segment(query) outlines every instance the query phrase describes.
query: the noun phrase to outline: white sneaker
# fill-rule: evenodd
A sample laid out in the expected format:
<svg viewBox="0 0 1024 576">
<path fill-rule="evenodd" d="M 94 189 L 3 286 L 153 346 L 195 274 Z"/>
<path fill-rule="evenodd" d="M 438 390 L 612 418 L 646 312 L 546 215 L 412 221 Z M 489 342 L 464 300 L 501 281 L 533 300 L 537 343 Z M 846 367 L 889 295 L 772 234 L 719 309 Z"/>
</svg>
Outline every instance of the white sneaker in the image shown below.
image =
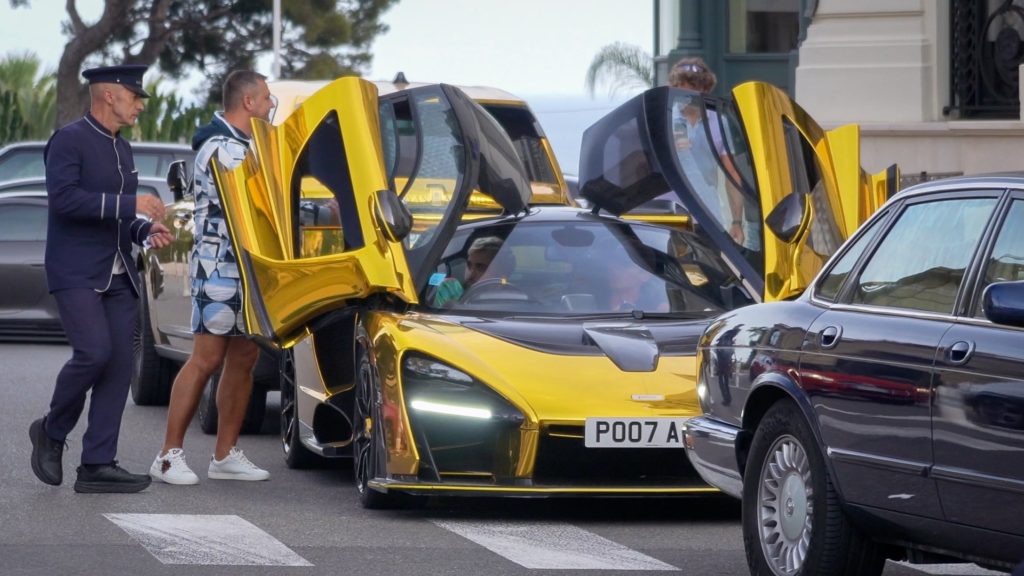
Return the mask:
<svg viewBox="0 0 1024 576">
<path fill-rule="evenodd" d="M 149 473 L 153 479 L 176 485 L 193 485 L 199 483 L 199 478 L 189 467 L 185 461 L 183 450 L 179 448 L 173 448 L 163 455 L 158 455 L 151 466 Z"/>
<path fill-rule="evenodd" d="M 208 471 L 209 479 L 255 481 L 267 480 L 270 476 L 269 472 L 260 468 L 247 459 L 242 451 L 233 447 L 227 456 L 222 460 L 211 459 Z"/>
</svg>

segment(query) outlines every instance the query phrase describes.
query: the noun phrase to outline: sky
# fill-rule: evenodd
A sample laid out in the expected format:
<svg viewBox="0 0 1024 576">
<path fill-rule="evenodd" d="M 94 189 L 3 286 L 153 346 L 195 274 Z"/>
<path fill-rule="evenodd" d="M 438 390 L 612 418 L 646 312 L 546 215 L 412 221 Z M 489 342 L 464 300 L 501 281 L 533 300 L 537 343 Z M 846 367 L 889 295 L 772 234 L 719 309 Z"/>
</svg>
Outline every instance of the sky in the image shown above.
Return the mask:
<svg viewBox="0 0 1024 576">
<path fill-rule="evenodd" d="M 401 70 L 408 80 L 500 87 L 527 100 L 546 132 L 565 173 L 577 172 L 579 140 L 583 130 L 636 91 L 620 91 L 612 98 L 602 88 L 594 99 L 585 93 L 584 80 L 589 63 L 602 46 L 616 42 L 630 43 L 651 52 L 653 45 L 653 7 L 649 0 L 401 0 L 382 16 L 390 30 L 376 39 L 373 46 L 374 59 L 367 77 L 373 79 L 391 79 Z M 61 33 L 61 22 L 67 18 L 63 3 L 56 0 L 31 0 L 31 8 L 12 9 L 8 0 L 0 0 L 0 55 L 29 51 L 35 52 L 47 67 L 56 68 L 66 39 Z M 102 10 L 103 0 L 77 0 L 79 11 L 86 22 L 96 21 Z M 261 60 L 260 71 L 270 74 L 270 57 Z"/>
</svg>

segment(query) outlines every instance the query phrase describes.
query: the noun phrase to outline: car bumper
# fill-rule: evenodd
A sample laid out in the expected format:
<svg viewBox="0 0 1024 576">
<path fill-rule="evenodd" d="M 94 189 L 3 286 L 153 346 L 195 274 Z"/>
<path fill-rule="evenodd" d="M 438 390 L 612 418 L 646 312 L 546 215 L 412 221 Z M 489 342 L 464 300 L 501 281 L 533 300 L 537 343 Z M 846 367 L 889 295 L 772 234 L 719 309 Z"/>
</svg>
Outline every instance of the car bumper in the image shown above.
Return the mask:
<svg viewBox="0 0 1024 576">
<path fill-rule="evenodd" d="M 703 479 L 723 492 L 737 498 L 742 498 L 742 478 L 738 467 L 737 448 L 738 439 L 741 433 L 741 429 L 704 416 L 687 420 L 685 435 L 685 441 L 690 462 Z"/>
<path fill-rule="evenodd" d="M 721 493 L 717 489 L 706 485 L 694 486 L 655 486 L 649 487 L 627 486 L 573 486 L 569 485 L 555 486 L 517 485 L 489 485 L 448 483 L 440 484 L 412 481 L 402 481 L 379 479 L 374 479 L 369 482 L 369 488 L 382 492 L 395 491 L 420 495 L 455 496 L 498 496 L 531 497 L 586 496 L 622 497 L 655 496 L 661 497 L 682 496 L 703 496 Z"/>
</svg>

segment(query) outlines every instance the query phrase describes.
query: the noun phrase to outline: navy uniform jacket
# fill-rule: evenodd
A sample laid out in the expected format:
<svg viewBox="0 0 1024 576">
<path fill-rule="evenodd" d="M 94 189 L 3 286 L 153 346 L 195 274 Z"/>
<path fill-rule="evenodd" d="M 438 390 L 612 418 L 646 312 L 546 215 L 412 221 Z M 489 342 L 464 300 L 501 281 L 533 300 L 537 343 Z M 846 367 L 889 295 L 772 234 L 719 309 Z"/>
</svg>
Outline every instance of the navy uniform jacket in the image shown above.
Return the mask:
<svg viewBox="0 0 1024 576">
<path fill-rule="evenodd" d="M 136 216 L 136 193 L 138 178 L 129 143 L 118 134 L 111 135 L 91 114 L 65 126 L 52 135 L 44 151 L 49 209 L 45 262 L 49 292 L 71 288 L 91 288 L 102 292 L 109 286 L 116 258 L 120 258 L 138 296 L 139 280 L 136 264 L 131 255 L 133 242 L 141 245 L 148 235 L 152 224 Z"/>
</svg>

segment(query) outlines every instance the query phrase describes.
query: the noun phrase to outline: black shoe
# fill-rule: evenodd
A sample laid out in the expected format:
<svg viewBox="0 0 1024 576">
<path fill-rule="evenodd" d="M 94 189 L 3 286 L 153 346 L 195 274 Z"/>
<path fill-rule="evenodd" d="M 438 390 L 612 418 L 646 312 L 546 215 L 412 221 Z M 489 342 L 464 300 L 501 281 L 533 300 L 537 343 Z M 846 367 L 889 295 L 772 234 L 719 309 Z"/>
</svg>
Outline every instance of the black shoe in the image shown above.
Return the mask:
<svg viewBox="0 0 1024 576">
<path fill-rule="evenodd" d="M 64 448 L 64 443 L 53 440 L 46 433 L 44 427 L 44 418 L 40 418 L 32 422 L 29 432 L 33 447 L 31 458 L 32 470 L 39 480 L 49 485 L 60 485 L 63 479 L 62 460 Z"/>
<path fill-rule="evenodd" d="M 132 493 L 142 491 L 150 485 L 151 479 L 148 474 L 133 474 L 116 465 L 116 461 L 108 465 L 84 465 L 77 468 L 78 477 L 74 487 L 75 492 L 82 493 Z"/>
</svg>

